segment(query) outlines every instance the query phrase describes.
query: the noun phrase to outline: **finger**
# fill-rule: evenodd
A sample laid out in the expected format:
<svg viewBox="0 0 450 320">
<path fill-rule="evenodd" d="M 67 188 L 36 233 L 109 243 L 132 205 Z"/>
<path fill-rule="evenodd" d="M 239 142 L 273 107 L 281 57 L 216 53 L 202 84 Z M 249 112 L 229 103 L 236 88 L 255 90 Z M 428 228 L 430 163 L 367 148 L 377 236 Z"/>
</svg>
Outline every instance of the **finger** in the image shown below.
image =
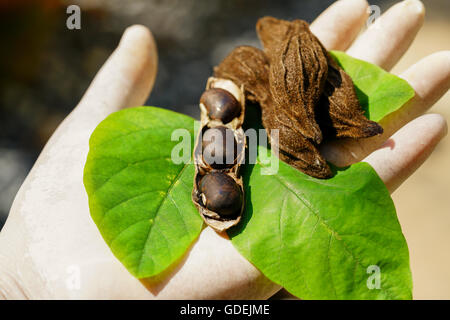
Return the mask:
<svg viewBox="0 0 450 320">
<path fill-rule="evenodd" d="M 375 150 L 395 132 L 410 121 L 425 112 L 450 89 L 450 51 L 443 51 L 431 55 L 421 60 L 406 71 L 400 76 L 406 80 L 412 86 L 416 93 L 416 96 L 398 110 L 382 119 L 380 122 L 385 132 L 381 135 L 367 139 L 357 140 L 351 140 L 345 139 L 333 142 L 323 146 L 321 150 L 326 159 L 338 166 L 346 166 L 361 160 Z"/>
<path fill-rule="evenodd" d="M 399 60 L 409 47 L 423 23 L 425 11 L 423 4 L 418 0 L 405 0 L 393 6 L 370 26 L 353 44 L 350 48 L 347 53 L 352 56 L 380 66 L 389 71 Z"/>
<path fill-rule="evenodd" d="M 157 67 L 157 52 L 155 43 L 152 34 L 146 27 L 139 25 L 135 25 L 126 29 L 117 48 L 102 67 L 96 76 L 76 109 L 77 116 L 84 117 L 88 117 L 93 122 L 98 122 L 102 120 L 109 114 L 123 108 L 142 105 L 146 100 L 153 86 L 156 75 Z"/>
<path fill-rule="evenodd" d="M 366 0 L 341 0 L 334 3 L 321 14 L 310 26 L 311 30 L 328 50 L 346 50 L 359 33 L 365 22 L 368 16 L 368 5 Z"/>
<path fill-rule="evenodd" d="M 447 133 L 447 124 L 445 120 L 442 116 L 435 114 L 428 114 L 420 117 L 412 121 L 396 133 L 380 148 L 368 156 L 364 161 L 372 165 L 386 185 L 389 191 L 393 193 L 415 170 L 419 168 L 430 155 L 438 143 Z"/>
</svg>

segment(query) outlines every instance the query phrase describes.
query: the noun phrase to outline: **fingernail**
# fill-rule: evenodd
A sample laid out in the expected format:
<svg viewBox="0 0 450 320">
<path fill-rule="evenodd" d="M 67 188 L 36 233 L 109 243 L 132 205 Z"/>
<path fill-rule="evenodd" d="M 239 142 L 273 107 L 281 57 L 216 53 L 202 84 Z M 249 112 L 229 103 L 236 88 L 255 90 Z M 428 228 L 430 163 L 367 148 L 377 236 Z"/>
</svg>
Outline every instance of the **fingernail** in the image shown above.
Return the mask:
<svg viewBox="0 0 450 320">
<path fill-rule="evenodd" d="M 419 13 L 423 13 L 425 12 L 425 8 L 423 4 L 420 0 L 404 0 L 403 3 L 406 9 L 411 10 L 409 11 Z"/>
</svg>

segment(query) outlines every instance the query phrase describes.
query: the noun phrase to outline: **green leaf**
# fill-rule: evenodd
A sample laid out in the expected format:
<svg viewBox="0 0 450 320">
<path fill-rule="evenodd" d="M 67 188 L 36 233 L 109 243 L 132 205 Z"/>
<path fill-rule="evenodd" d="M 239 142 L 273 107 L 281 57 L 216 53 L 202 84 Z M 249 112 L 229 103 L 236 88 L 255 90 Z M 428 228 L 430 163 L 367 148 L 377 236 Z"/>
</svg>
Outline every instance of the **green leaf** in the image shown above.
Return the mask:
<svg viewBox="0 0 450 320">
<path fill-rule="evenodd" d="M 381 68 L 377 66 L 361 60 L 352 57 L 342 52 L 336 51 L 329 52 L 339 65 L 349 74 L 353 81 L 355 86 L 358 99 L 362 107 L 365 111 L 365 115 L 371 120 L 378 122 L 387 115 L 399 109 L 415 95 L 413 88 L 409 85 L 407 81 L 385 71 Z"/>
<path fill-rule="evenodd" d="M 171 150 L 179 141 L 171 141 L 171 134 L 175 129 L 184 128 L 189 131 L 192 145 L 194 137 L 194 122 L 192 118 L 166 110 L 149 107 L 141 107 L 119 111 L 111 115 L 98 125 L 90 139 L 90 149 L 84 171 L 84 184 L 89 197 L 89 204 L 92 218 L 97 225 L 102 235 L 114 254 L 136 278 L 150 277 L 158 274 L 166 269 L 180 258 L 200 233 L 203 223 L 191 200 L 191 194 L 194 171 L 193 164 L 174 164 L 171 159 Z"/>
<path fill-rule="evenodd" d="M 294 295 L 303 299 L 410 299 L 412 288 L 408 249 L 396 216 L 395 208 L 386 188 L 374 170 L 366 163 L 360 163 L 339 171 L 332 179 L 321 180 L 310 177 L 281 162 L 278 173 L 274 175 L 261 175 L 261 169 L 265 166 L 259 160 L 255 166 L 247 165 L 244 174 L 246 189 L 246 211 L 243 217 L 244 221 L 229 232 L 232 242 L 242 255 L 256 266 L 266 277 L 282 286 Z M 380 289 L 370 289 L 367 285 L 372 269 L 379 267 L 381 283 Z M 270 152 L 260 145 L 258 154 Z"/>
</svg>

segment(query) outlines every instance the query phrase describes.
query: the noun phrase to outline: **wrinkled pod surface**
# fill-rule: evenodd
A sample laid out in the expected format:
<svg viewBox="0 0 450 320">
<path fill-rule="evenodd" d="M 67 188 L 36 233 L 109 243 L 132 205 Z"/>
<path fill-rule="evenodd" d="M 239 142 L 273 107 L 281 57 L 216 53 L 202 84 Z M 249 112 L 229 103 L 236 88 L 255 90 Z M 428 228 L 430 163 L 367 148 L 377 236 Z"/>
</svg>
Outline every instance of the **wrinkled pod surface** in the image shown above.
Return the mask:
<svg viewBox="0 0 450 320">
<path fill-rule="evenodd" d="M 200 99 L 201 121 L 194 151 L 195 173 L 192 199 L 205 223 L 217 231 L 221 232 L 239 223 L 244 209 L 244 189 L 242 179 L 239 172 L 245 157 L 245 135 L 242 128 L 245 112 L 245 98 L 242 87 L 238 87 L 233 81 L 224 79 L 212 77 L 208 79 L 206 89 Z"/>
</svg>

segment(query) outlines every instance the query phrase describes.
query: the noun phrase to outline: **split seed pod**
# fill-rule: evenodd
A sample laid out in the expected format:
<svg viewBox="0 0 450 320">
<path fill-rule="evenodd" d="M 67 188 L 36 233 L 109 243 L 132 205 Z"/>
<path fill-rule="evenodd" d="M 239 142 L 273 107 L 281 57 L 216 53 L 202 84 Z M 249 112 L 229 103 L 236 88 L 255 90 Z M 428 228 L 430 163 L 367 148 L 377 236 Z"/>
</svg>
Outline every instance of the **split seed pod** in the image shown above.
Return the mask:
<svg viewBox="0 0 450 320">
<path fill-rule="evenodd" d="M 242 86 L 238 87 L 233 81 L 224 79 L 210 77 L 207 83 L 206 89 L 200 99 L 201 121 L 199 131 L 194 150 L 195 172 L 192 199 L 205 223 L 217 231 L 221 232 L 239 223 L 244 209 L 244 188 L 242 179 L 239 172 L 240 168 L 244 161 L 246 141 L 244 132 L 242 128 L 245 112 L 245 98 Z"/>
</svg>

